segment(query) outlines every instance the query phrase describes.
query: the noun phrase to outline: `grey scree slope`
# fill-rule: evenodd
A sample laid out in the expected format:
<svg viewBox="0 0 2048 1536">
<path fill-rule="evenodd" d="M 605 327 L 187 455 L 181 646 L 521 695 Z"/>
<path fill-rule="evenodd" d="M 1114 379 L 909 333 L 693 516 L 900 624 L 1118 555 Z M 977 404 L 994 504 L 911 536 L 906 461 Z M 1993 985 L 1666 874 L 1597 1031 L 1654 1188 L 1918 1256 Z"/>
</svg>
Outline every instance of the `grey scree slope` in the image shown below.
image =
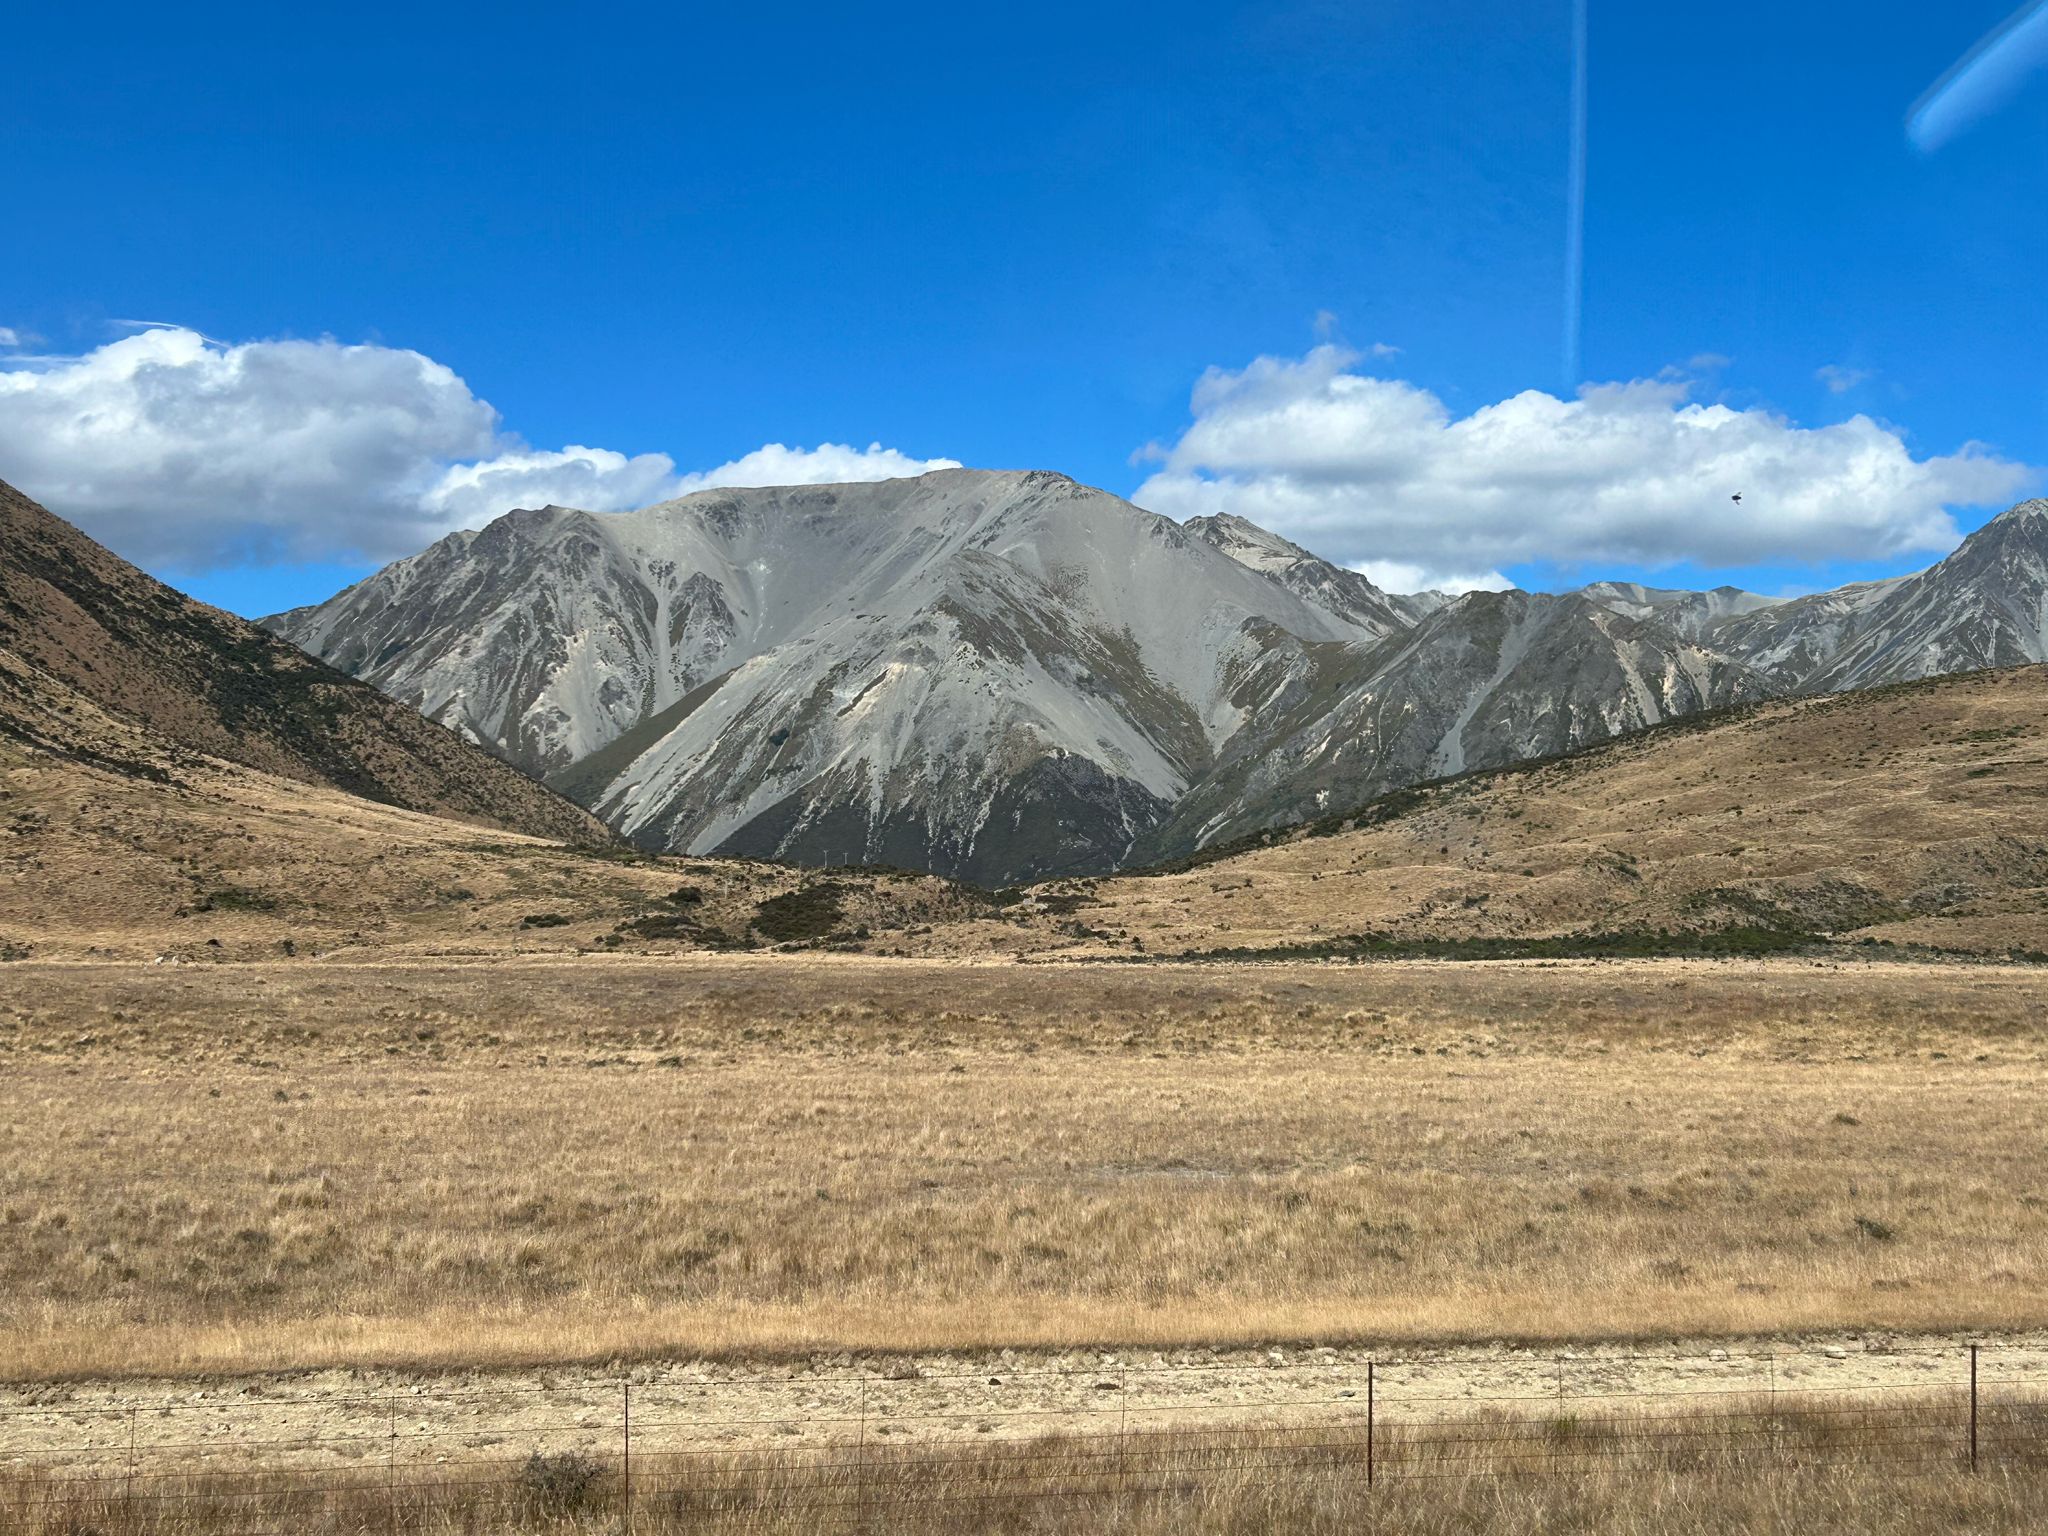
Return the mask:
<svg viewBox="0 0 2048 1536">
<path fill-rule="evenodd" d="M 868 484 L 708 491 L 625 515 L 544 507 L 446 538 L 323 603 L 263 622 L 341 670 L 367 680 L 577 799 L 629 838 L 654 849 L 922 867 L 988 885 L 1110 870 L 1348 805 L 1432 777 L 1558 752 L 1705 708 L 2045 658 L 2048 644 L 2048 501 L 2014 507 L 1928 572 L 1789 601 L 1601 583 L 1575 592 L 1397 596 L 1233 516 L 1175 523 L 1054 473 L 954 470 Z"/>
</svg>

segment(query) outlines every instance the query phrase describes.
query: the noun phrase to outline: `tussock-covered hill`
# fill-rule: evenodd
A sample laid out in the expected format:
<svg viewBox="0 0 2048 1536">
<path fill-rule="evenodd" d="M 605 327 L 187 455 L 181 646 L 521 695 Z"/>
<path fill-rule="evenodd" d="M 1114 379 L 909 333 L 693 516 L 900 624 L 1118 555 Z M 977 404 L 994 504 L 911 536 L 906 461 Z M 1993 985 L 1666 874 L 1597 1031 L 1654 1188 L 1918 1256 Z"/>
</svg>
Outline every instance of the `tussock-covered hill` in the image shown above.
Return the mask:
<svg viewBox="0 0 2048 1536">
<path fill-rule="evenodd" d="M 9 675 L 14 691 L 0 702 L 0 732 L 36 744 L 33 702 L 41 678 L 62 685 L 112 719 L 146 727 L 159 747 L 207 754 L 312 785 L 327 786 L 389 804 L 534 835 L 603 843 L 611 836 L 582 810 L 481 750 L 377 691 L 326 666 L 261 627 L 191 600 L 136 569 L 9 486 L 0 483 L 0 649 L 18 658 Z"/>
<path fill-rule="evenodd" d="M 1350 959 L 1402 953 L 1467 958 L 1660 953 L 1749 954 L 1873 941 L 1988 954 L 2048 952 L 2048 668 L 2032 667 L 1744 708 L 1661 727 L 1580 753 L 1407 789 L 1342 814 L 1145 873 L 1054 881 L 997 896 L 913 872 L 801 869 L 734 859 L 657 858 L 499 833 L 280 778 L 170 744 L 1 651 L 0 754 L 0 956 L 105 954 L 200 961 L 279 955 L 635 954 L 776 947 L 929 957 L 1135 960 L 1217 956 Z"/>
<path fill-rule="evenodd" d="M 1339 815 L 1150 872 L 1038 888 L 1010 947 L 1034 953 L 1179 955 L 1239 952 L 1347 957 L 1403 952 L 1465 956 L 1656 952 L 1756 953 L 1826 941 L 1889 941 L 1987 953 L 2048 952 L 2048 667 L 2031 666 L 1753 706 L 1664 726 L 1565 757 L 1418 786 Z"/>
<path fill-rule="evenodd" d="M 390 806 L 202 754 L 132 720 L 110 715 L 83 694 L 0 648 L 0 959 L 103 957 L 197 963 L 298 956 L 408 957 L 590 952 L 611 954 L 894 941 L 933 924 L 965 932 L 998 909 L 986 895 L 917 874 L 843 874 L 824 881 L 797 869 L 732 860 L 656 860 L 615 846 L 535 838 Z"/>
</svg>

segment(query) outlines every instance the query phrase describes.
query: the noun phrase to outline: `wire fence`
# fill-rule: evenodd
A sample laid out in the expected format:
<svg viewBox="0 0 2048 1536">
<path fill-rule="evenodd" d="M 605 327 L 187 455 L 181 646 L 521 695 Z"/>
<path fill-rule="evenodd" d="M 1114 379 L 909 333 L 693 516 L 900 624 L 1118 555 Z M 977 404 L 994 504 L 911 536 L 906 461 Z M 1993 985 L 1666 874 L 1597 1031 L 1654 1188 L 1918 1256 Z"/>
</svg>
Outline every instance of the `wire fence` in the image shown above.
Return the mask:
<svg viewBox="0 0 2048 1536">
<path fill-rule="evenodd" d="M 991 1526 L 990 1510 L 1134 1509 L 1283 1485 L 1339 1489 L 1349 1498 L 1427 1482 L 1867 1468 L 1888 1477 L 2048 1474 L 2048 1355 L 1974 1344 L 1847 1356 L 1847 1351 L 1398 1359 L 1323 1351 L 1293 1358 L 928 1371 L 905 1365 L 763 1373 L 651 1366 L 613 1380 L 577 1376 L 439 1391 L 333 1389 L 314 1382 L 85 1393 L 60 1387 L 0 1407 L 0 1529 L 32 1536 L 191 1536 L 279 1531 L 452 1532 L 554 1527 L 635 1532 Z"/>
</svg>

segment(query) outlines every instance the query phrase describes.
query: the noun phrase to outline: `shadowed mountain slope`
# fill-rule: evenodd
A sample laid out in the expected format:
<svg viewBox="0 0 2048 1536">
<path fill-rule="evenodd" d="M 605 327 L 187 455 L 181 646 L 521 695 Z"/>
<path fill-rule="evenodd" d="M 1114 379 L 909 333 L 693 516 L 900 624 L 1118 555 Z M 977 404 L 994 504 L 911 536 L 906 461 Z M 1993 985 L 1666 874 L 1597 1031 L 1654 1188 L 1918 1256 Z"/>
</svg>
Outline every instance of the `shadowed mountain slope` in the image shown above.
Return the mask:
<svg viewBox="0 0 2048 1536">
<path fill-rule="evenodd" d="M 157 748 L 206 754 L 307 784 L 327 786 L 388 804 L 538 836 L 604 843 L 611 836 L 585 812 L 497 759 L 367 685 L 341 674 L 258 626 L 186 598 L 117 557 L 10 487 L 0 484 L 0 649 L 16 657 L 9 691 L 0 701 L 0 727 L 31 743 L 53 744 L 29 705 L 48 690 L 39 678 L 64 686 L 112 719 L 145 727 Z M 75 738 L 71 749 L 94 750 Z"/>
<path fill-rule="evenodd" d="M 1953 554 L 1923 572 L 1887 581 L 1859 584 L 1730 617 L 1707 630 L 1715 642 L 1778 676 L 1789 690 L 1833 691 L 1978 669 L 2048 661 L 2048 499 L 2017 504 L 1971 535 Z"/>
</svg>

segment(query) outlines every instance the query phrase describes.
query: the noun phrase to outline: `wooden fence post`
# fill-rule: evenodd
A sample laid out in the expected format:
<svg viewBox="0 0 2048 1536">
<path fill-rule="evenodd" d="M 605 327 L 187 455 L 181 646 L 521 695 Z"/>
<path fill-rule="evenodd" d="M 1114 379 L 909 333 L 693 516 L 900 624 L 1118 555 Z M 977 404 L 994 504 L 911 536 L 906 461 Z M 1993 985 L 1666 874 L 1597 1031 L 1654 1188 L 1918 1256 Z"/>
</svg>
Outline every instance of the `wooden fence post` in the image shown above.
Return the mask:
<svg viewBox="0 0 2048 1536">
<path fill-rule="evenodd" d="M 1375 1362 L 1368 1360 L 1367 1400 L 1367 1429 L 1366 1462 L 1368 1489 L 1374 1488 L 1376 1470 L 1375 1463 L 1376 1395 Z"/>
<path fill-rule="evenodd" d="M 1971 1471 L 1979 1471 L 1979 1345 L 1973 1341 L 1969 1346 L 1969 1454 Z"/>
</svg>

